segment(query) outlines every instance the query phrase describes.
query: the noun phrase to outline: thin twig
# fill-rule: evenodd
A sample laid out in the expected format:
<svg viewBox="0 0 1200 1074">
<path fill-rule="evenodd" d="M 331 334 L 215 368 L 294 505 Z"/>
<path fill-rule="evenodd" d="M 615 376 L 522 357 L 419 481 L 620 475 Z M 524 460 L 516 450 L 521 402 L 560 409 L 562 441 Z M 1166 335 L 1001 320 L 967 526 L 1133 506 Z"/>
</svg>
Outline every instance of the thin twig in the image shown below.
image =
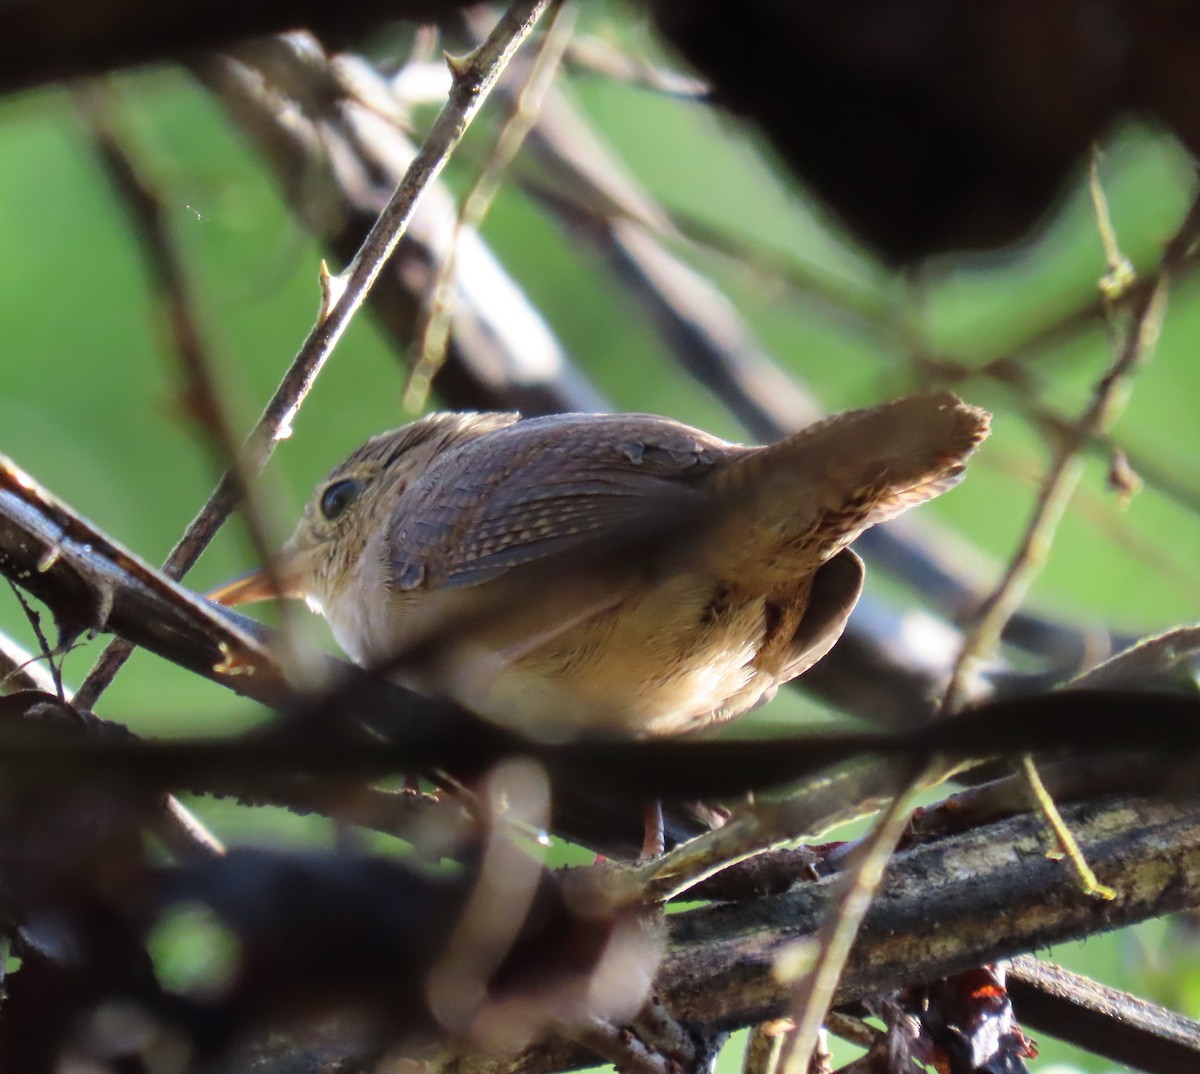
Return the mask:
<svg viewBox="0 0 1200 1074">
<path fill-rule="evenodd" d="M 758 1024 L 752 1027 L 747 1036 L 742 1066 L 742 1074 L 776 1074 L 785 1039 L 794 1031 L 795 1026 L 787 1018 Z"/>
<path fill-rule="evenodd" d="M 1190 250 L 1200 224 L 1200 199 L 1194 202 L 1181 227 L 1167 247 L 1154 276 L 1154 286 L 1141 289 L 1130 313 L 1130 324 L 1124 342 L 1111 365 L 1098 382 L 1088 406 L 1073 427 L 1062 437 L 1046 474 L 1025 532 L 1001 579 L 982 602 L 964 638 L 943 698 L 942 711 L 953 712 L 960 705 L 968 675 L 977 661 L 995 649 L 1005 623 L 1017 609 L 1044 562 L 1055 531 L 1080 475 L 1079 450 L 1088 439 L 1107 427 L 1115 419 L 1127 381 L 1137 365 L 1147 359 L 1154 346 L 1165 305 L 1166 288 L 1170 275 Z"/>
<path fill-rule="evenodd" d="M 830 1011 L 825 1023 L 829 1031 L 842 1039 L 866 1049 L 871 1048 L 882 1038 L 883 1032 L 862 1019 L 836 1011 Z"/>
<path fill-rule="evenodd" d="M 885 806 L 907 783 L 906 774 L 895 763 L 884 761 L 847 765 L 816 780 L 786 799 L 764 799 L 734 815 L 725 825 L 701 835 L 655 859 L 630 866 L 611 866 L 604 876 L 605 897 L 615 905 L 653 901 L 666 902 L 676 898 L 725 869 L 787 841 L 814 841 L 833 827 L 870 814 Z"/>
<path fill-rule="evenodd" d="M 564 59 L 573 70 L 600 75 L 614 81 L 673 98 L 699 102 L 708 101 L 712 88 L 704 81 L 690 74 L 657 66 L 644 57 L 635 55 L 596 36 L 588 35 L 573 40 Z"/>
<path fill-rule="evenodd" d="M 181 403 L 210 444 L 217 465 L 226 469 L 251 542 L 259 560 L 267 565 L 276 593 L 282 590 L 274 565 L 268 529 L 256 501 L 250 494 L 249 480 L 240 462 L 240 446 L 222 404 L 182 260 L 171 233 L 165 204 L 135 161 L 116 119 L 116 103 L 108 83 L 96 81 L 79 86 L 74 95 L 75 105 L 86 126 L 96 152 L 112 188 L 124 206 L 146 262 L 146 275 L 166 334 L 172 344 L 182 374 Z M 223 853 L 220 841 L 173 796 L 165 794 L 152 822 L 163 841 L 180 857 Z M 76 704 L 84 704 L 89 693 L 96 694 L 94 682 L 90 691 L 76 692 Z M 290 619 L 286 615 L 280 621 L 285 629 Z M 171 575 L 170 562 L 164 569 Z"/>
<path fill-rule="evenodd" d="M 818 946 L 815 963 L 800 981 L 791 999 L 789 1014 L 796 1027 L 783 1044 L 778 1066 L 786 1074 L 803 1074 L 809 1069 L 823 1025 L 854 942 L 882 881 L 885 869 L 902 834 L 915 796 L 937 772 L 937 766 L 929 766 L 916 773 L 880 816 L 868 838 L 857 849 L 855 862 L 849 869 L 833 912 L 823 922 L 816 939 Z"/>
<path fill-rule="evenodd" d="M 146 261 L 147 279 L 182 373 L 180 403 L 208 442 L 216 465 L 225 470 L 254 552 L 267 571 L 273 593 L 281 594 L 284 588 L 276 566 L 271 533 L 256 498 L 252 496 L 251 479 L 242 464 L 240 444 L 221 401 L 214 370 L 180 253 L 171 233 L 166 205 L 134 158 L 125 133 L 119 129 L 114 96 L 108 83 L 96 80 L 77 89 L 73 97 L 111 186 L 124 206 Z M 284 609 L 280 622 L 286 640 L 290 617 Z M 182 577 L 168 562 L 163 571 L 173 578 Z"/>
<path fill-rule="evenodd" d="M 418 354 L 410 368 L 403 392 L 403 405 L 410 413 L 418 414 L 425 409 L 433 381 L 446 359 L 457 292 L 455 277 L 459 244 L 466 233 L 478 231 L 490 209 L 506 172 L 536 121 L 544 99 L 557 73 L 573 31 L 574 16 L 563 17 L 562 0 L 551 0 L 552 7 L 546 34 L 521 86 L 511 94 L 509 113 L 482 168 L 462 202 L 455 226 L 433 281 L 423 323 L 417 326 Z"/>
<path fill-rule="evenodd" d="M 41 651 L 41 655 L 49 669 L 53 685 L 53 691 L 61 701 L 65 703 L 61 666 L 55 661 L 56 649 L 51 646 L 41 626 L 40 614 L 33 608 L 12 579 L 8 577 L 7 582 L 14 596 L 18 602 L 34 633 Z"/>
<path fill-rule="evenodd" d="M 221 798 L 232 798 L 245 807 L 273 806 L 299 816 L 317 816 L 392 836 L 413 841 L 415 832 L 436 827 L 439 836 L 447 846 L 466 833 L 471 823 L 471 817 L 463 802 L 452 796 L 439 796 L 419 791 L 392 790 L 352 783 L 333 783 L 293 778 L 265 778 L 248 772 L 212 787 L 197 788 L 196 793 Z"/>
<path fill-rule="evenodd" d="M 678 1074 L 678 1066 L 670 1057 L 655 1051 L 628 1030 L 594 1018 L 587 1027 L 576 1032 L 574 1038 L 591 1051 L 627 1074 Z"/>
<path fill-rule="evenodd" d="M 404 233 L 422 197 L 436 179 L 513 54 L 530 32 L 549 0 L 517 0 L 500 20 L 486 42 L 466 59 L 456 62 L 453 86 L 446 103 L 385 209 L 381 212 L 348 268 L 337 278 L 338 294 L 321 319 L 315 324 L 249 436 L 241 455 L 246 474 L 253 477 L 260 473 L 280 440 L 290 437 L 292 421 L 318 375 Z M 228 471 L 168 558 L 169 573 L 178 579 L 188 571 L 237 504 L 236 480 Z M 77 693 L 77 702 L 91 708 L 130 654 L 131 648 L 120 641 L 110 644 Z"/>
<path fill-rule="evenodd" d="M 1054 799 L 1047 790 L 1037 766 L 1030 755 L 1026 755 L 1021 759 L 1020 770 L 1033 797 L 1036 805 L 1049 825 L 1061 851 L 1068 859 L 1079 878 L 1085 893 L 1107 900 L 1115 899 L 1115 893 L 1112 888 L 1101 883 L 1084 857 L 1069 829 L 1063 821 Z"/>
<path fill-rule="evenodd" d="M 1102 299 L 1108 304 L 1120 299 L 1137 278 L 1131 261 L 1120 250 L 1107 198 L 1099 175 L 1100 151 L 1094 145 L 1090 163 L 1088 188 L 1093 204 L 1094 215 L 1108 270 L 1099 283 Z"/>
<path fill-rule="evenodd" d="M 0 693 L 27 689 L 40 690 L 47 693 L 56 693 L 56 684 L 53 673 L 47 669 L 44 656 L 33 656 L 5 634 L 0 634 Z"/>
</svg>

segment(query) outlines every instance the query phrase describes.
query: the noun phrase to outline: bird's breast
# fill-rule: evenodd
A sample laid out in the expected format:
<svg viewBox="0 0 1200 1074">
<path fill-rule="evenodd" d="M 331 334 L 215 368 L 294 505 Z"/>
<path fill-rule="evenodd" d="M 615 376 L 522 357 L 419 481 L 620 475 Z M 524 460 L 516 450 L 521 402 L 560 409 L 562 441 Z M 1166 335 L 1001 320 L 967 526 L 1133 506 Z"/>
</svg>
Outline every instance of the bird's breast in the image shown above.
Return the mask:
<svg viewBox="0 0 1200 1074">
<path fill-rule="evenodd" d="M 355 661 L 368 666 L 386 666 L 396 679 L 426 695 L 448 697 L 501 724 L 547 741 L 599 735 L 653 736 L 679 733 L 743 713 L 777 685 L 778 660 L 773 656 L 794 630 L 804 606 L 799 594 L 782 598 L 721 584 L 708 573 L 677 572 L 656 580 L 629 570 L 608 569 L 582 573 L 545 570 L 535 565 L 474 587 L 400 591 L 388 586 L 385 571 L 364 558 L 355 585 L 347 586 L 322 609 L 338 642 Z"/>
<path fill-rule="evenodd" d="M 548 579 L 545 590 L 501 602 L 491 615 L 479 615 L 437 644 L 408 675 L 409 684 L 422 691 L 442 693 L 503 724 L 543 739 L 560 740 L 592 735 L 654 736 L 691 730 L 751 708 L 776 681 L 757 664 L 773 613 L 762 595 L 730 593 L 707 580 L 682 574 L 648 588 L 640 577 L 621 583 L 610 578 L 587 583 Z"/>
</svg>

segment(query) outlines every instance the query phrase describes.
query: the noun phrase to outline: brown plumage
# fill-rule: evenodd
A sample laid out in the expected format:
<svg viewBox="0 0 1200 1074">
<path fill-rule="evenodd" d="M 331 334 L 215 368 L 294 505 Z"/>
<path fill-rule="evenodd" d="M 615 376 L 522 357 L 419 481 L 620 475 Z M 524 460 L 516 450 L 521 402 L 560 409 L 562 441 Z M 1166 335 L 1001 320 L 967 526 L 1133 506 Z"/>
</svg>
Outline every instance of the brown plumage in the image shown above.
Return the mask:
<svg viewBox="0 0 1200 1074">
<path fill-rule="evenodd" d="M 602 733 L 657 735 L 683 732 L 737 716 L 818 661 L 839 637 L 861 589 L 862 564 L 848 546 L 864 529 L 945 491 L 959 480 L 966 460 L 988 431 L 988 414 L 938 391 L 831 417 L 771 446 L 737 446 L 665 418 L 643 415 L 561 415 L 522 421 L 517 414 L 435 414 L 366 442 L 318 486 L 281 558 L 291 595 L 302 596 L 327 617 L 340 643 L 357 662 L 384 666 L 422 692 L 453 697 L 481 714 L 543 738 Z M 265 595 L 257 572 L 217 592 L 229 604 Z"/>
</svg>

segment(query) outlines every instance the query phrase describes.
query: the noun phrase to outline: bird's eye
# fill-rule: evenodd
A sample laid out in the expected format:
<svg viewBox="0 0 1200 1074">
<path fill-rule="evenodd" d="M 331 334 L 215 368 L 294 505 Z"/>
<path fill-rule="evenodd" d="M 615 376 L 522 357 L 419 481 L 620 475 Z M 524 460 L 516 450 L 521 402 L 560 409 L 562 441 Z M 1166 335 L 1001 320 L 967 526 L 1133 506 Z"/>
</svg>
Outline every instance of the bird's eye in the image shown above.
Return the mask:
<svg viewBox="0 0 1200 1074">
<path fill-rule="evenodd" d="M 343 479 L 332 484 L 322 493 L 319 504 L 321 513 L 326 520 L 333 521 L 343 514 L 346 509 L 358 494 L 361 488 L 360 481 L 353 479 Z"/>
</svg>

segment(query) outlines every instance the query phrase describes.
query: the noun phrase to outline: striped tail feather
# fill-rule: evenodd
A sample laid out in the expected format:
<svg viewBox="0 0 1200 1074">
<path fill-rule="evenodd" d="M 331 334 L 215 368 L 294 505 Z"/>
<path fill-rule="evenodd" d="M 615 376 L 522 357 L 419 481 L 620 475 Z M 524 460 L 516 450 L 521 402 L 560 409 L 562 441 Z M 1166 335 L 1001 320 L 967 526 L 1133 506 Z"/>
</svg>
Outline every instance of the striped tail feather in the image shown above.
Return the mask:
<svg viewBox="0 0 1200 1074">
<path fill-rule="evenodd" d="M 961 480 L 968 458 L 988 434 L 990 415 L 945 390 L 907 396 L 872 408 L 846 412 L 815 423 L 779 443 L 750 451 L 716 476 L 713 490 L 720 500 L 746 498 L 729 517 L 738 527 L 727 540 L 741 551 L 738 558 L 747 564 L 768 550 L 786 548 L 806 562 L 825 562 L 868 528 L 947 491 Z"/>
</svg>

